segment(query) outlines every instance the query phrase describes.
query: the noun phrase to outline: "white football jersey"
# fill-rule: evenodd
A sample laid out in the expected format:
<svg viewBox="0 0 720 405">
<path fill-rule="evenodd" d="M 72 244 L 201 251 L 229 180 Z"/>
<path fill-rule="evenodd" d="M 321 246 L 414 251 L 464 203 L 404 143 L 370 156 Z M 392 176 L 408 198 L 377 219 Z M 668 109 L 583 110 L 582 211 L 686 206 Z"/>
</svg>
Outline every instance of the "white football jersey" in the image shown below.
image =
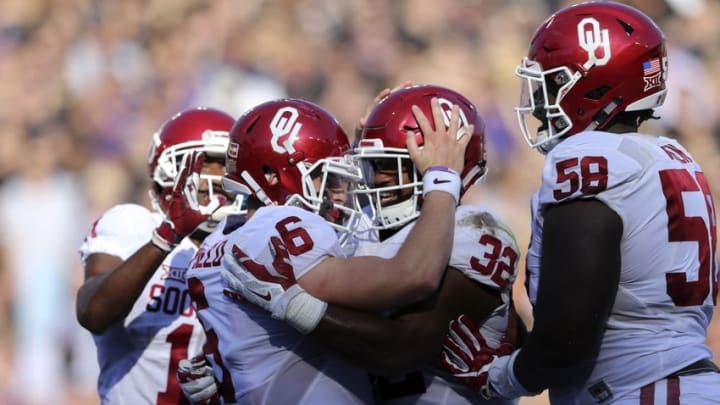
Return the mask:
<svg viewBox="0 0 720 405">
<path fill-rule="evenodd" d="M 507 305 L 511 288 L 516 276 L 520 252 L 513 234 L 509 227 L 492 213 L 481 207 L 473 205 L 459 205 L 456 210 L 453 246 L 449 264 L 454 270 L 462 272 L 465 276 L 479 283 L 501 292 L 506 303 L 497 309 L 489 319 L 481 325 L 481 332 L 491 347 L 497 347 L 507 328 L 508 316 Z M 515 401 L 497 400 L 487 401 L 460 384 L 453 382 L 453 377 L 441 370 L 432 368 L 422 371 L 425 390 L 423 394 L 413 394 L 381 402 L 385 404 L 462 404 L 466 403 L 499 404 L 515 403 Z M 414 225 L 414 222 L 407 225 L 383 242 L 374 244 L 361 244 L 356 252 L 355 256 L 368 255 L 390 258 L 394 256 L 400 248 Z"/>
<path fill-rule="evenodd" d="M 226 400 L 234 399 L 245 404 L 322 403 L 365 404 L 372 400 L 367 373 L 341 360 L 296 331 L 284 322 L 273 319 L 270 313 L 249 303 L 239 303 L 225 296 L 220 270 L 222 257 L 238 248 L 256 265 L 271 269 L 278 259 L 291 266 L 298 280 L 322 260 L 330 256 L 346 257 L 333 228 L 319 216 L 303 209 L 288 206 L 262 207 L 241 227 L 227 231 L 225 226 L 229 218 L 220 223 L 217 228 L 203 243 L 188 271 L 188 283 L 200 318 L 206 329 L 216 375 L 222 380 L 222 392 Z M 217 342 L 212 348 L 210 342 Z"/>
<path fill-rule="evenodd" d="M 186 238 L 165 259 L 148 282 L 126 318 L 110 327 L 101 335 L 93 335 L 97 349 L 100 372 L 98 383 L 99 396 L 103 404 L 175 404 L 186 403 L 176 378 L 178 361 L 201 353 L 205 338 L 202 328 L 197 319 L 185 281 L 185 272 L 197 248 Z M 98 253 L 113 255 L 125 260 L 150 240 L 153 229 L 158 226 L 161 220 L 160 216 L 138 205 L 124 204 L 113 207 L 106 212 L 93 224 L 80 249 L 81 257 L 84 263 L 91 254 Z"/>
<path fill-rule="evenodd" d="M 532 234 L 530 250 L 527 257 L 528 287 L 531 302 L 535 303 L 539 273 L 544 206 L 558 202 L 584 198 L 597 198 L 618 214 L 623 224 L 622 247 L 622 265 L 618 291 L 608 322 L 594 370 L 583 387 L 571 387 L 566 393 L 551 392 L 551 398 L 559 403 L 584 404 L 615 400 L 700 359 L 712 357 L 712 353 L 705 343 L 705 335 L 713 311 L 713 297 L 717 295 L 716 236 L 714 207 L 708 184 L 700 167 L 680 144 L 670 138 L 633 134 L 615 134 L 604 132 L 587 132 L 567 138 L 546 156 L 541 186 L 532 200 Z"/>
</svg>

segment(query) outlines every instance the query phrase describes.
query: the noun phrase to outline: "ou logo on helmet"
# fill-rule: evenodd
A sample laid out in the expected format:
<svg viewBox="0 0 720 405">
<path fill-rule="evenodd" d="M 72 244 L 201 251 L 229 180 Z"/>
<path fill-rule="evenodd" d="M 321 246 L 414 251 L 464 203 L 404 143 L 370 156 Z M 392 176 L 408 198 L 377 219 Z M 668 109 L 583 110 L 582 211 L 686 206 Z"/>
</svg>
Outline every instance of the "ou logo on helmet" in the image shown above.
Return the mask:
<svg viewBox="0 0 720 405">
<path fill-rule="evenodd" d="M 452 116 L 452 111 L 453 103 L 445 98 L 438 98 L 438 102 L 443 112 L 443 120 L 446 127 L 449 127 L 450 123 L 450 120 Z M 469 125 L 467 118 L 462 108 L 459 108 L 460 127 L 468 127 Z"/>
<path fill-rule="evenodd" d="M 274 151 L 278 153 L 293 153 L 294 149 L 292 145 L 295 141 L 302 126 L 298 121 L 299 113 L 295 107 L 289 106 L 278 109 L 270 124 L 270 129 L 272 133 L 271 144 Z M 284 141 L 280 142 L 280 138 L 288 135 Z"/>
<path fill-rule="evenodd" d="M 609 36 L 609 31 L 606 29 L 601 29 L 599 22 L 594 18 L 588 17 L 581 20 L 577 27 L 578 39 L 580 47 L 587 52 L 588 58 L 583 67 L 587 70 L 594 66 L 605 66 L 611 57 L 611 52 Z M 602 57 L 598 59 L 597 54 L 597 49 L 602 49 Z"/>
</svg>

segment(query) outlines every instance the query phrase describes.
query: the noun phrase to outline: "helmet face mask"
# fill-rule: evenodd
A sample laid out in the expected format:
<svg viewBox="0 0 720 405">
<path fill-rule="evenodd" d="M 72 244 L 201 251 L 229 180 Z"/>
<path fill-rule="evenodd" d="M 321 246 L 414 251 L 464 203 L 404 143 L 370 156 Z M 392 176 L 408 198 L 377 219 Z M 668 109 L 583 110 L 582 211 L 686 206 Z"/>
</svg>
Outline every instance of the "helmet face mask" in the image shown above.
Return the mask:
<svg viewBox="0 0 720 405">
<path fill-rule="evenodd" d="M 174 184 L 184 157 L 189 153 L 200 152 L 204 153 L 207 161 L 223 162 L 228 143 L 228 133 L 235 120 L 229 115 L 221 111 L 209 108 L 200 107 L 181 111 L 165 122 L 153 136 L 148 156 L 148 171 L 154 186 L 150 191 L 150 199 L 154 209 L 165 217 Z M 214 211 L 209 219 L 199 227 L 209 232 L 225 215 L 244 213 L 244 201 L 242 197 L 228 198 L 228 204 Z M 202 193 L 202 199 L 208 202 L 220 194 L 230 197 L 219 188 L 221 176 L 217 174 L 211 174 L 204 171 L 200 176 L 200 189 Z"/>
<path fill-rule="evenodd" d="M 367 209 L 374 220 L 376 229 L 386 229 L 400 227 L 415 219 L 419 214 L 419 207 L 422 197 L 422 181 L 406 149 L 383 147 L 382 139 L 367 139 L 359 141 L 355 155 L 362 169 L 365 182 L 354 194 L 360 205 L 360 198 L 368 201 Z"/>
<path fill-rule="evenodd" d="M 312 164 L 301 169 L 302 194 L 292 194 L 286 201 L 284 205 L 296 206 L 306 209 L 319 215 L 337 230 L 342 243 L 349 235 L 348 231 L 353 230 L 353 224 L 357 224 L 355 217 L 361 215 L 360 209 L 348 197 L 362 180 L 361 172 L 349 156 L 323 158 Z"/>
<path fill-rule="evenodd" d="M 465 166 L 460 174 L 464 190 L 481 181 L 486 174 L 484 124 L 475 107 L 467 98 L 451 89 L 433 85 L 417 85 L 395 90 L 373 107 L 361 137 L 354 149 L 353 153 L 362 168 L 366 182 L 355 193 L 358 204 L 368 202 L 366 209 L 373 219 L 375 229 L 380 230 L 398 228 L 416 219 L 419 215 L 422 198 L 422 180 L 411 159 L 406 144 L 406 131 L 414 131 L 419 147 L 423 145 L 423 137 L 411 109 L 412 105 L 417 105 L 427 117 L 432 117 L 431 99 L 435 97 L 443 110 L 446 127 L 450 122 L 452 106 L 456 104 L 460 107 L 461 128 L 474 124 L 474 132 L 465 153 Z"/>
<path fill-rule="evenodd" d="M 574 128 L 572 121 L 561 105 L 564 97 L 581 76 L 579 73 L 572 74 L 566 66 L 561 66 L 553 69 L 543 70 L 539 63 L 524 58 L 522 63 L 516 68 L 516 74 L 522 81 L 520 103 L 515 109 L 522 134 L 530 147 L 542 148 L 553 143 Z"/>
<path fill-rule="evenodd" d="M 560 140 L 586 130 L 606 130 L 616 116 L 624 112 L 650 110 L 663 104 L 666 92 L 667 60 L 663 33 L 651 19 L 638 10 L 624 4 L 609 1 L 583 3 L 563 8 L 545 21 L 537 30 L 532 38 L 527 56 L 514 71 L 521 80 L 521 99 L 516 111 L 520 128 L 529 146 L 545 153 L 553 148 Z M 532 123 L 531 116 L 539 120 L 540 124 Z"/>
<path fill-rule="evenodd" d="M 163 188 L 172 188 L 176 177 L 179 171 L 182 160 L 187 153 L 191 153 L 195 150 L 205 152 L 209 155 L 216 156 L 224 156 L 228 140 L 228 132 L 208 129 L 200 135 L 200 140 L 185 141 L 180 143 L 166 146 L 162 148 L 157 157 L 153 158 L 153 153 L 163 142 L 160 132 L 156 132 L 153 136 L 153 146 L 150 152 L 149 163 L 151 166 L 151 172 L 152 180 Z"/>
<path fill-rule="evenodd" d="M 205 152 L 206 156 L 205 160 L 205 164 L 199 176 L 199 181 L 197 193 L 197 201 L 201 209 L 208 206 L 215 198 L 223 198 L 228 202 L 214 210 L 208 219 L 199 226 L 199 229 L 209 233 L 213 231 L 219 222 L 228 215 L 245 214 L 247 210 L 246 204 L 247 200 L 245 195 L 225 191 L 222 187 L 222 180 L 224 172 L 224 154 L 219 156 L 215 153 L 211 153 Z"/>
</svg>

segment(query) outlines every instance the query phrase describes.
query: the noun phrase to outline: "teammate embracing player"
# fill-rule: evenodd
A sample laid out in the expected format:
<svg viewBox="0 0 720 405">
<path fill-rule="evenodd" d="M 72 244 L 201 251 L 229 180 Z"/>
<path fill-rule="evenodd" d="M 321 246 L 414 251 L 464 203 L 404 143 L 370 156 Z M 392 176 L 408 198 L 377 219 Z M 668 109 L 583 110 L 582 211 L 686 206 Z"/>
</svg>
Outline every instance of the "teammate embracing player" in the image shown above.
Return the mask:
<svg viewBox="0 0 720 405">
<path fill-rule="evenodd" d="M 231 131 L 224 188 L 250 193 L 247 222 L 240 228 L 221 226 L 207 239 L 188 273 L 188 282 L 209 339 L 217 341 L 214 359 L 217 371 L 223 378 L 223 393 L 231 379 L 234 400 L 244 403 L 264 404 L 285 403 L 324 403 L 365 404 L 373 400 L 366 371 L 353 366 L 297 331 L 311 331 L 321 319 L 326 305 L 309 294 L 325 299 L 342 296 L 359 307 L 372 302 L 379 307 L 389 308 L 420 299 L 435 291 L 442 278 L 449 256 L 452 240 L 454 211 L 459 197 L 460 179 L 457 173 L 463 166 L 463 155 L 470 138 L 468 133 L 459 132 L 459 107 L 453 106 L 449 126 L 445 125 L 446 118 L 436 101 L 432 109 L 433 128 L 428 119 L 418 108 L 415 113 L 426 144 L 420 150 L 414 135 L 406 137 L 410 154 L 423 177 L 425 198 L 421 215 L 403 247 L 391 258 L 348 256 L 368 225 L 358 207 L 347 203 L 347 196 L 361 179 L 360 170 L 347 155 L 350 150 L 347 138 L 334 117 L 320 107 L 304 100 L 288 99 L 261 104 L 241 117 Z M 276 274 L 289 272 L 299 280 L 298 287 L 288 293 L 281 288 L 259 288 L 249 295 L 254 300 L 272 302 L 271 314 L 246 301 L 236 302 L 238 289 L 252 286 L 236 279 L 222 278 L 227 268 L 245 266 Z M 350 289 L 340 289 L 339 285 L 352 285 Z M 472 126 L 461 131 L 473 131 Z"/>
<path fill-rule="evenodd" d="M 378 373 L 373 379 L 374 402 L 389 404 L 438 404 L 489 403 L 455 382 L 436 367 L 449 322 L 463 312 L 484 325 L 483 334 L 494 347 L 500 347 L 508 326 L 510 288 L 514 280 L 520 253 L 513 235 L 506 225 L 491 213 L 478 206 L 460 205 L 454 213 L 455 227 L 451 255 L 442 265 L 443 280 L 431 295 L 403 302 L 395 298 L 391 305 L 372 289 L 363 293 L 363 300 L 355 299 L 356 282 L 343 277 L 341 269 L 326 276 L 335 291 L 321 295 L 311 290 L 317 280 L 313 272 L 297 275 L 291 267 L 266 268 L 253 265 L 246 260 L 230 261 L 223 270 L 232 290 L 293 325 L 311 315 L 300 310 L 283 312 L 278 303 L 304 289 L 315 298 L 309 299 L 322 309 L 320 322 L 297 330 L 352 361 L 355 365 Z M 408 134 L 420 144 L 427 133 L 419 117 L 433 114 L 436 127 L 450 126 L 455 113 L 460 120 L 460 128 L 470 140 L 458 172 L 463 191 L 480 181 L 486 173 L 484 126 L 475 106 L 466 98 L 453 90 L 433 85 L 400 87 L 389 93 L 383 93 L 364 121 L 365 128 L 352 154 L 363 168 L 365 184 L 352 192 L 355 196 L 370 203 L 365 209 L 374 220 L 373 227 L 379 231 L 381 242 L 362 241 L 354 254 L 355 259 L 373 256 L 391 258 L 407 245 L 420 225 L 422 208 L 427 202 L 424 195 L 432 184 L 421 178 L 422 168 L 411 160 L 412 153 L 406 145 Z M 382 289 L 391 291 L 404 283 L 403 275 L 394 268 L 384 269 Z M 377 272 L 365 271 L 363 283 L 379 282 Z M 268 291 L 273 291 L 270 301 L 256 299 Z M 435 253 L 436 245 L 428 244 L 420 248 Z M 506 404 L 515 401 L 495 400 L 491 403 Z"/>
</svg>

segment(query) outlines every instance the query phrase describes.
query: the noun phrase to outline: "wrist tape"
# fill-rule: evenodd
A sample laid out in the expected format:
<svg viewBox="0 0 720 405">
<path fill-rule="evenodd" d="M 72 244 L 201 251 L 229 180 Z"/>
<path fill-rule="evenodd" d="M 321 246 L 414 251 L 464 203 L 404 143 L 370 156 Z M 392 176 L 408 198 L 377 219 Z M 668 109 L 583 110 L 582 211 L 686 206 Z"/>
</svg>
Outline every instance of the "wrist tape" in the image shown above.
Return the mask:
<svg viewBox="0 0 720 405">
<path fill-rule="evenodd" d="M 327 303 L 316 298 L 304 291 L 302 291 L 290 300 L 287 307 L 285 317 L 285 321 L 290 325 L 303 334 L 307 334 L 313 331 L 324 315 L 327 308 Z"/>
<path fill-rule="evenodd" d="M 153 230 L 151 239 L 151 243 L 159 249 L 167 253 L 171 252 L 175 247 L 178 244 L 174 242 L 177 238 L 172 229 L 172 226 L 166 222 L 164 222 L 159 226 Z M 168 239 L 168 235 L 171 235 L 172 237 Z"/>
<path fill-rule="evenodd" d="M 423 176 L 423 199 L 429 192 L 436 191 L 442 191 L 451 194 L 455 200 L 455 204 L 459 204 L 460 199 L 461 179 L 458 173 L 448 167 L 442 166 L 432 166 L 426 170 Z"/>
</svg>

